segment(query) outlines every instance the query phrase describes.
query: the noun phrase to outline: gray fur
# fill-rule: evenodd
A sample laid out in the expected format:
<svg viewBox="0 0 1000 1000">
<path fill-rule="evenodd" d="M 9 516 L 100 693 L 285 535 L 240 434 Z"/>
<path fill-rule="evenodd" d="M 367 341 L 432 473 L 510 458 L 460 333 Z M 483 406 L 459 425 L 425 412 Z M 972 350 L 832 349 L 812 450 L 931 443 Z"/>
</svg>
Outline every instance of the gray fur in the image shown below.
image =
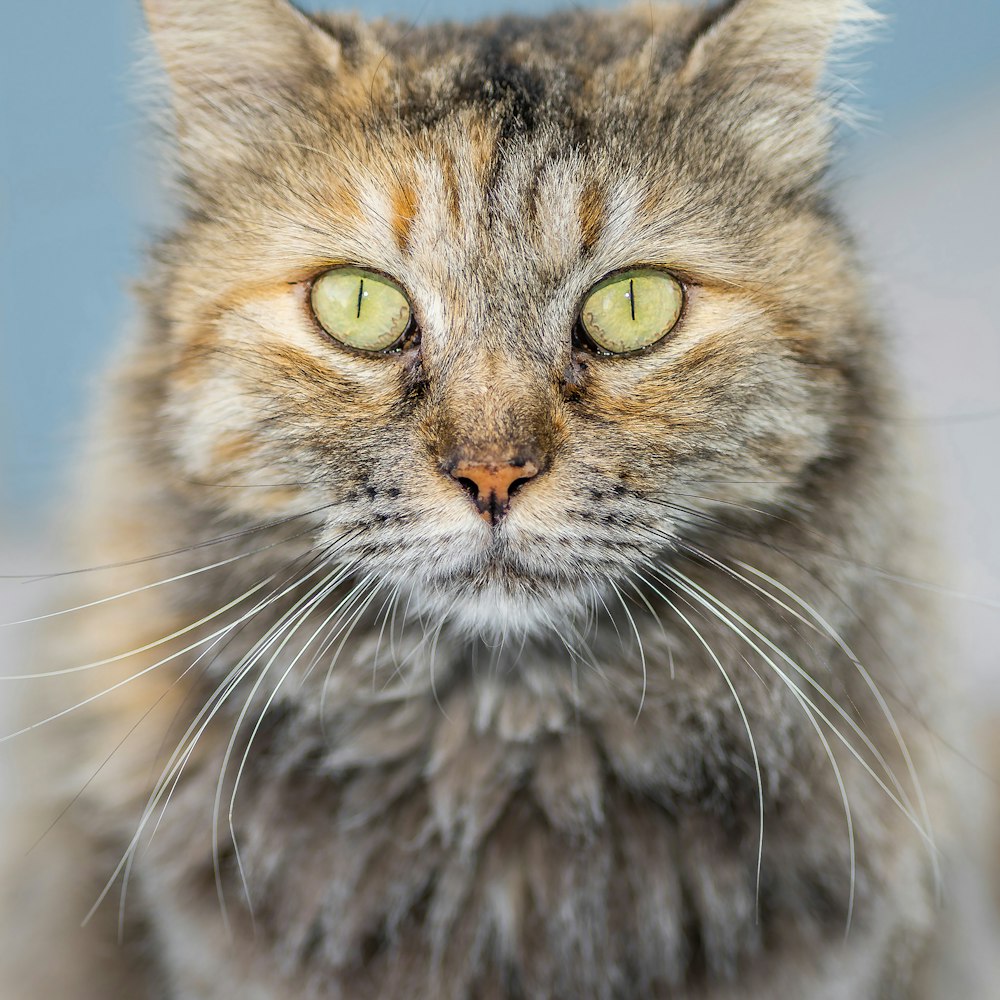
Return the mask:
<svg viewBox="0 0 1000 1000">
<path fill-rule="evenodd" d="M 139 830 L 119 961 L 100 953 L 79 980 L 106 997 L 111 976 L 134 976 L 128 995 L 170 998 L 458 998 L 915 999 L 935 921 L 933 816 L 940 806 L 924 729 L 941 715 L 928 608 L 884 584 L 883 573 L 912 573 L 921 525 L 895 429 L 893 380 L 848 239 L 830 207 L 824 180 L 833 111 L 818 88 L 826 52 L 865 12 L 857 4 L 746 0 L 709 12 L 669 6 L 413 29 L 329 16 L 311 23 L 275 1 L 150 0 L 154 36 L 173 80 L 183 220 L 159 245 L 143 294 L 146 321 L 111 387 L 97 436 L 107 447 L 86 462 L 91 499 L 80 532 L 95 563 L 229 539 L 170 557 L 170 575 L 194 575 L 144 596 L 139 614 L 98 607 L 75 643 L 80 663 L 141 646 L 264 588 L 155 654 L 159 658 L 231 623 L 269 593 L 280 593 L 201 661 L 199 646 L 137 680 L 138 694 L 71 738 L 86 777 L 117 724 L 163 696 L 170 710 L 145 742 L 127 743 L 64 822 L 90 900 Z M 421 323 L 420 344 L 397 355 L 369 357 L 340 350 L 309 322 L 303 284 L 338 260 L 379 268 L 407 288 Z M 637 263 L 671 267 L 688 286 L 686 314 L 672 337 L 638 357 L 600 358 L 572 340 L 580 297 L 606 274 Z M 451 455 L 532 451 L 545 471 L 522 490 L 499 528 L 488 527 L 441 468 Z M 156 582 L 163 565 L 140 561 L 113 574 L 121 591 Z M 113 892 L 90 930 L 97 942 L 114 933 Z M 179 747 L 182 771 L 159 751 Z"/>
</svg>

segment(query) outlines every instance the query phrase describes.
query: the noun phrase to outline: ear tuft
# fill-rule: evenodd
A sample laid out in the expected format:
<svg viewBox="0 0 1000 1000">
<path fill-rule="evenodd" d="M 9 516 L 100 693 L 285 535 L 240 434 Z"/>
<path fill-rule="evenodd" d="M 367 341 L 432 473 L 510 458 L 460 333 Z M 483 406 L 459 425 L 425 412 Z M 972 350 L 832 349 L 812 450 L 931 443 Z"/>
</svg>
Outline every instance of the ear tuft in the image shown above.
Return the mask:
<svg viewBox="0 0 1000 1000">
<path fill-rule="evenodd" d="M 241 158 L 248 143 L 263 135 L 280 135 L 279 119 L 301 115 L 297 99 L 309 81 L 323 83 L 341 67 L 341 52 L 339 42 L 285 0 L 143 0 L 153 44 L 168 78 L 178 155 L 186 171 L 195 174 Z M 263 117 L 270 119 L 268 127 L 260 125 Z"/>
<path fill-rule="evenodd" d="M 303 14 L 284 0 L 143 0 L 151 34 L 161 59 L 174 85 L 180 92 L 216 89 L 246 81 L 288 78 L 308 58 L 324 58 L 334 69 L 339 61 L 339 49 L 335 41 L 323 32 Z"/>
<path fill-rule="evenodd" d="M 710 94 L 715 102 L 724 102 L 724 114 L 761 168 L 793 188 L 810 184 L 823 174 L 827 167 L 836 108 L 821 87 L 825 71 L 838 51 L 864 40 L 881 18 L 862 0 L 732 0 L 720 10 L 695 41 L 677 79 L 681 85 Z"/>
<path fill-rule="evenodd" d="M 816 93 L 832 53 L 837 49 L 864 41 L 882 18 L 862 0 L 731 0 L 696 41 L 682 72 L 682 79 L 689 83 L 706 74 L 728 78 L 736 85 L 758 82 L 779 83 L 802 94 Z"/>
</svg>

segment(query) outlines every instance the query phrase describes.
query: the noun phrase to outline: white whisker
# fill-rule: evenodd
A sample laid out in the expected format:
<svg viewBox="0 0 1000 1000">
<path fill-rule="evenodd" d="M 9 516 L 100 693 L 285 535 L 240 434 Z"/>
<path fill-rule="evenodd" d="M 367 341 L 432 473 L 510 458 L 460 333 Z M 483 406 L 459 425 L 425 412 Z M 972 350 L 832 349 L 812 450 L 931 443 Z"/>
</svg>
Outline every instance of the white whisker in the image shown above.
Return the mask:
<svg viewBox="0 0 1000 1000">
<path fill-rule="evenodd" d="M 323 579 L 298 601 L 267 634 L 267 640 L 247 663 L 245 673 L 249 673 L 254 668 L 269 646 L 278 643 L 266 665 L 253 685 L 233 726 L 232 733 L 222 760 L 213 809 L 212 833 L 213 859 L 217 891 L 224 922 L 229 927 L 228 913 L 222 883 L 218 835 L 222 792 L 225 778 L 238 735 L 256 695 L 276 660 L 309 615 L 349 574 L 353 564 L 348 564 Z M 252 922 L 254 921 L 252 903 L 236 839 L 232 816 L 236 790 L 235 788 L 229 811 L 229 826 L 238 868 Z M 267 710 L 284 681 L 309 646 L 308 641 L 293 659 L 267 701 L 251 737 L 251 742 L 259 729 Z M 239 777 L 249 754 L 249 745 L 240 766 Z"/>
<path fill-rule="evenodd" d="M 11 681 L 23 681 L 65 676 L 96 669 L 122 661 L 164 645 L 191 632 L 224 614 L 266 586 L 276 574 L 269 577 L 226 605 L 185 627 L 155 641 L 111 657 L 75 667 L 26 675 L 9 675 L 0 679 Z M 208 640 L 202 640 L 162 662 L 168 662 Z M 214 633 L 210 638 L 221 633 Z"/>
<path fill-rule="evenodd" d="M 748 737 L 752 755 L 757 785 L 759 826 L 756 869 L 755 912 L 759 921 L 760 894 L 762 870 L 764 835 L 764 816 L 765 808 L 762 777 L 759 756 L 750 723 L 741 698 L 732 679 L 715 652 L 699 630 L 680 610 L 675 603 L 660 590 L 654 583 L 643 576 L 642 578 L 694 634 L 698 641 L 705 649 L 720 672 L 734 699 Z"/>
<path fill-rule="evenodd" d="M 921 817 L 926 829 L 932 831 L 931 818 L 924 790 L 911 753 L 893 713 L 869 671 L 839 633 L 815 608 L 778 580 L 758 569 L 740 560 L 735 560 L 736 565 L 772 585 L 806 611 L 845 654 L 858 672 L 871 692 L 889 725 L 914 788 Z M 936 882 L 940 885 L 941 876 L 937 854 L 931 853 Z M 737 572 L 736 576 L 773 600 L 778 600 Z M 779 601 L 780 606 L 787 608 L 785 604 Z"/>
<path fill-rule="evenodd" d="M 211 720 L 245 674 L 245 657 L 230 671 L 203 708 L 199 711 L 166 764 L 144 808 L 136 830 L 121 859 L 84 919 L 84 925 L 90 921 L 120 875 L 131 868 L 130 858 L 134 855 L 152 813 L 166 795 L 166 800 L 151 837 L 156 831 L 186 763 Z M 188 669 L 192 669 L 225 635 L 299 587 L 308 579 L 324 568 L 321 555 L 319 565 L 284 588 L 277 588 L 247 613 L 210 637 L 215 642 Z M 201 645 L 208 640 L 204 640 L 146 669 L 144 673 Z M 279 574 L 275 573 L 252 590 L 256 592 L 273 580 Z M 127 882 L 123 886 L 121 907 L 123 907 Z"/>
<path fill-rule="evenodd" d="M 852 925 L 855 902 L 857 874 L 856 843 L 853 818 L 846 786 L 843 780 L 842 773 L 830 746 L 829 742 L 818 723 L 808 700 L 803 697 L 799 689 L 794 685 L 790 685 L 782 678 L 790 692 L 799 704 L 819 739 L 833 771 L 841 799 L 847 825 L 849 860 L 849 895 L 845 923 L 845 941 L 848 936 Z M 759 680 L 760 676 L 749 661 L 745 661 Z M 758 905 L 759 903 L 759 870 L 758 872 Z M 691 602 L 686 600 L 690 607 Z M 758 783 L 760 778 L 758 771 Z"/>
<path fill-rule="evenodd" d="M 256 612 L 252 612 L 238 621 L 183 649 L 90 696 L 70 707 L 12 733 L 0 738 L 0 745 L 66 716 L 105 697 L 200 646 L 227 633 L 241 621 L 245 620 Z M 195 627 L 226 612 L 266 586 L 274 578 L 272 576 L 249 590 L 228 605 L 197 623 Z M 161 641 L 131 652 L 128 656 L 162 645 Z M 127 657 L 115 657 L 106 662 L 115 662 Z M 55 672 L 54 676 L 76 671 L 75 670 Z M 191 631 L 190 627 L 177 634 Z M 41 676 L 53 676 L 53 674 L 46 674 Z"/>
<path fill-rule="evenodd" d="M 62 610 L 12 622 L 0 623 L 1 628 L 32 624 L 100 606 L 184 580 L 262 553 L 307 534 L 308 530 L 256 549 L 165 579 L 124 591 L 120 593 Z M 42 677 L 48 675 L 38 674 L 32 677 Z M 13 680 L 26 678 L 6 677 Z"/>
<path fill-rule="evenodd" d="M 906 795 L 885 759 L 870 740 L 837 702 L 801 667 L 769 639 L 712 595 L 674 569 L 669 569 L 671 583 L 678 586 L 701 604 L 758 653 L 788 686 L 795 689 L 819 719 L 821 719 L 906 818 L 932 852 L 936 850 L 932 836 L 922 825 L 910 806 Z M 888 779 L 901 791 L 899 795 L 890 788 L 840 730 L 788 675 L 742 629 L 737 627 L 736 622 L 746 630 L 756 636 L 786 662 L 830 703 L 858 735 L 886 771 Z M 725 614 L 718 610 L 716 605 L 725 610 Z"/>
<path fill-rule="evenodd" d="M 619 600 L 628 619 L 637 641 L 642 673 L 642 688 L 639 705 L 636 712 L 635 721 L 637 722 L 641 714 L 646 699 L 648 677 L 646 659 L 641 634 L 620 590 L 614 582 L 609 580 L 610 584 Z"/>
</svg>

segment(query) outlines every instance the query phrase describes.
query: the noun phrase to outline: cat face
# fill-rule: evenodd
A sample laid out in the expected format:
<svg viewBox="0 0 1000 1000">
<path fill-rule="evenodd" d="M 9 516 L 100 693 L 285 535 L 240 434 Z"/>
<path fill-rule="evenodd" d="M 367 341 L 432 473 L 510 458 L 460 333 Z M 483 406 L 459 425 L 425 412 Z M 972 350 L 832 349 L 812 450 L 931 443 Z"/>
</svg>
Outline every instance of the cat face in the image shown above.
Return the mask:
<svg viewBox="0 0 1000 1000">
<path fill-rule="evenodd" d="M 154 321 L 139 351 L 162 400 L 158 429 L 179 488 L 242 518 L 295 515 L 314 508 L 318 540 L 430 613 L 472 633 L 501 636 L 558 628 L 637 576 L 681 538 L 701 534 L 712 524 L 810 502 L 811 472 L 841 455 L 864 405 L 855 358 L 868 347 L 853 265 L 820 193 L 828 116 L 814 88 L 839 5 L 808 4 L 817 39 L 810 50 L 791 3 L 748 1 L 712 18 L 674 7 L 632 13 L 560 15 L 560 32 L 548 32 L 546 21 L 502 21 L 491 34 L 454 28 L 429 34 L 332 18 L 313 23 L 278 3 L 258 0 L 219 14 L 208 3 L 151 2 L 151 17 L 173 83 L 188 215 L 163 248 L 148 294 Z M 603 351 L 580 324 L 583 305 L 602 280 L 638 273 L 658 275 L 678 290 L 679 315 L 663 337 L 632 351 Z M 366 351 L 329 335 L 316 311 L 316 284 L 343 266 L 397 288 L 412 319 L 400 341 Z M 782 49 L 782 25 L 799 36 L 798 63 Z"/>
</svg>

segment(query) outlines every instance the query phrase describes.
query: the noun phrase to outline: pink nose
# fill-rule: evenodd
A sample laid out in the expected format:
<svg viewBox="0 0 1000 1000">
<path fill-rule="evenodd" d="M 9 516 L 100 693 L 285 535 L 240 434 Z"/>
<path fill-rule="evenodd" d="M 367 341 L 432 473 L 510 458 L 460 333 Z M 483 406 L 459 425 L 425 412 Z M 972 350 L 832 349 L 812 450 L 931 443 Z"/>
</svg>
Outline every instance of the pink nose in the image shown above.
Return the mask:
<svg viewBox="0 0 1000 1000">
<path fill-rule="evenodd" d="M 504 516 L 509 508 L 512 495 L 531 479 L 537 476 L 540 470 L 536 464 L 530 461 L 524 461 L 496 464 L 462 460 L 449 467 L 447 471 L 471 496 L 482 517 L 490 524 L 495 524 Z"/>
</svg>

